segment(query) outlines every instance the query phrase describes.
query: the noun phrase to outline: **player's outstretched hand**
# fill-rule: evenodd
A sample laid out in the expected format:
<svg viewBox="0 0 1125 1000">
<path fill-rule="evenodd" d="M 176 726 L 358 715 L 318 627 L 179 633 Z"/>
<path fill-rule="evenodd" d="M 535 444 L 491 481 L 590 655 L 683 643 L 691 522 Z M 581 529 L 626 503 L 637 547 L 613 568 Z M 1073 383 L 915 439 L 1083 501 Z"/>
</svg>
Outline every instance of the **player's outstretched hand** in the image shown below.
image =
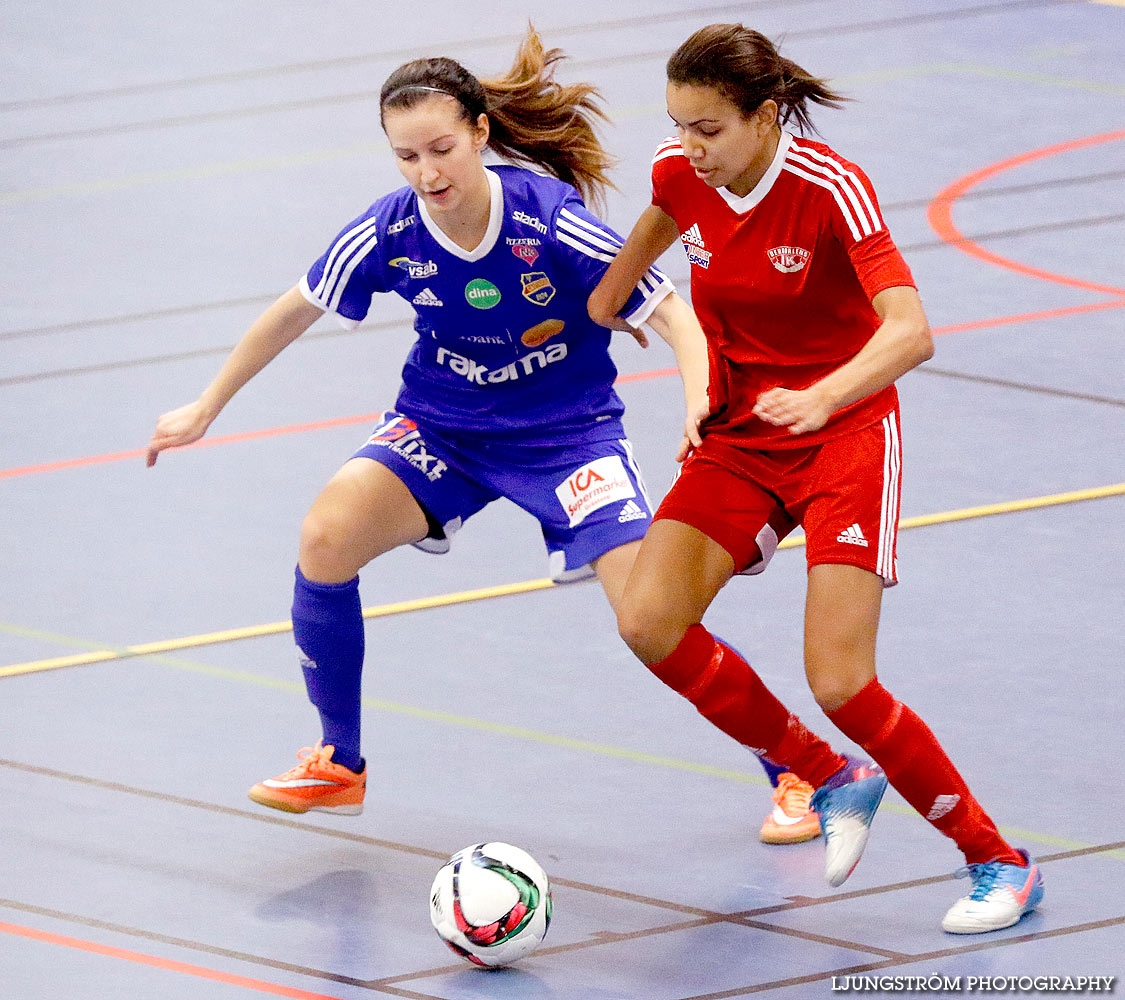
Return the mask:
<svg viewBox="0 0 1125 1000">
<path fill-rule="evenodd" d="M 155 430 L 147 448 L 146 466 L 151 467 L 155 464 L 158 454 L 165 449 L 187 445 L 203 437 L 214 418 L 205 408 L 199 400 L 163 414 L 158 420 Z"/>
<path fill-rule="evenodd" d="M 805 390 L 791 390 L 778 387 L 770 389 L 759 395 L 752 413 L 773 426 L 786 427 L 792 435 L 816 431 L 823 427 L 833 412 L 830 404 L 814 384 Z"/>
</svg>

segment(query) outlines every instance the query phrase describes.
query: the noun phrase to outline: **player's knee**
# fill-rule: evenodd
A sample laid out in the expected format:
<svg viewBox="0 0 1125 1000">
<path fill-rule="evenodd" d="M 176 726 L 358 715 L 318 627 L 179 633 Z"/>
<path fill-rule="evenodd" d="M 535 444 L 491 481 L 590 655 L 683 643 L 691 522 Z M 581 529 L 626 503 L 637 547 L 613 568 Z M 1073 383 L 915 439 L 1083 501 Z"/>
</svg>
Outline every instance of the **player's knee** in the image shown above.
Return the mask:
<svg viewBox="0 0 1125 1000">
<path fill-rule="evenodd" d="M 656 609 L 645 602 L 633 599 L 626 593 L 619 606 L 617 617 L 619 634 L 636 656 L 648 666 L 665 658 L 675 649 L 683 635 L 683 630 Z"/>
<path fill-rule="evenodd" d="M 354 558 L 350 553 L 345 526 L 330 513 L 313 509 L 305 518 L 302 524 L 299 553 L 299 562 L 303 574 L 309 579 L 321 582 L 333 582 L 350 579 L 358 570 L 352 565 Z"/>
<path fill-rule="evenodd" d="M 841 707 L 863 688 L 875 674 L 874 661 L 863 655 L 858 655 L 854 649 L 813 651 L 806 648 L 806 675 L 813 697 L 824 712 L 831 712 Z"/>
</svg>

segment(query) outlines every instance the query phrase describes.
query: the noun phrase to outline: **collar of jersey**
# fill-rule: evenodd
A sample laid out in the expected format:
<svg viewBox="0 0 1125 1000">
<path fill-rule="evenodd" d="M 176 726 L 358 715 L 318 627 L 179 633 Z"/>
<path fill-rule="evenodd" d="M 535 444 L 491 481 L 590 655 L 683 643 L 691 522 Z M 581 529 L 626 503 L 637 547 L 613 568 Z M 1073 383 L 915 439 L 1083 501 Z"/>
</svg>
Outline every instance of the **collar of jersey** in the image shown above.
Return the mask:
<svg viewBox="0 0 1125 1000">
<path fill-rule="evenodd" d="M 480 243 L 471 251 L 464 249 L 447 236 L 429 214 L 424 202 L 419 197 L 418 202 L 419 214 L 429 233 L 440 246 L 451 254 L 467 262 L 475 262 L 487 255 L 496 244 L 503 221 L 503 186 L 498 174 L 486 168 L 486 173 L 490 189 L 490 210 L 488 227 Z"/>
<path fill-rule="evenodd" d="M 769 192 L 782 171 L 786 156 L 793 138 L 792 134 L 782 131 L 775 155 L 768 169 L 752 190 L 742 197 L 737 196 L 724 187 L 716 190 L 737 214 L 744 214 L 757 206 Z"/>
</svg>

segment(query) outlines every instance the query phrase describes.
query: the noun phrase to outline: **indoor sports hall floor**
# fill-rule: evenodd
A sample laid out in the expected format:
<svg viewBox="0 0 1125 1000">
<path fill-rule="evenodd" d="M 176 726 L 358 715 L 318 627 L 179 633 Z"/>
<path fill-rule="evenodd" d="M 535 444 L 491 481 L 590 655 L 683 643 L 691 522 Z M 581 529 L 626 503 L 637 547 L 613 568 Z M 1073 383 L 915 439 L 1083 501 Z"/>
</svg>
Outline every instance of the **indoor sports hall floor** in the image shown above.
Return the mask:
<svg viewBox="0 0 1125 1000">
<path fill-rule="evenodd" d="M 629 1000 L 830 996 L 846 974 L 966 977 L 1125 973 L 1125 821 L 1121 791 L 1125 306 L 1125 5 L 1057 0 L 779 0 L 713 5 L 654 0 L 557 5 L 199 0 L 189 6 L 9 0 L 0 11 L 1 286 L 0 302 L 0 996 L 5 1000 L 229 1000 L 242 997 Z M 512 506 L 499 503 L 469 524 L 444 558 L 400 550 L 362 574 L 368 643 L 364 725 L 371 780 L 362 817 L 289 817 L 249 803 L 246 788 L 284 769 L 318 734 L 286 628 L 298 527 L 309 502 L 392 399 L 411 334 L 404 304 L 382 299 L 362 328 L 345 334 L 323 320 L 234 400 L 202 447 L 165 454 L 151 471 L 140 456 L 158 414 L 195 398 L 249 322 L 317 257 L 342 224 L 400 181 L 378 128 L 377 90 L 396 64 L 421 54 L 450 54 L 484 76 L 506 69 L 530 14 L 548 42 L 573 56 L 562 75 L 599 84 L 613 122 L 605 141 L 621 159 L 607 220 L 625 231 L 646 202 L 649 156 L 670 129 L 662 104 L 664 58 L 697 26 L 738 19 L 784 41 L 782 51 L 856 98 L 845 110 L 816 116 L 825 139 L 870 174 L 938 332 L 936 358 L 902 381 L 906 469 L 899 554 L 902 584 L 885 599 L 880 677 L 934 728 L 1002 829 L 1041 860 L 1048 890 L 1041 910 L 1009 930 L 969 939 L 942 934 L 939 918 L 967 884 L 951 880 L 961 856 L 891 792 L 860 867 L 841 891 L 823 883 L 821 844 L 769 849 L 756 841 L 770 798 L 757 764 L 631 660 L 596 584 L 547 589 L 538 529 Z M 427 890 L 442 859 L 461 846 L 493 838 L 528 848 L 553 876 L 556 917 L 542 949 L 513 970 L 488 974 L 452 958 L 428 925 Z M 807 693 L 799 663 L 804 551 L 780 551 L 766 577 L 733 581 L 706 622 L 745 650 L 772 688 L 825 735 L 834 733 Z M 628 428 L 654 495 L 671 476 L 681 402 L 668 351 L 617 343 Z M 665 266 L 686 287 L 687 262 L 675 251 Z"/>
</svg>

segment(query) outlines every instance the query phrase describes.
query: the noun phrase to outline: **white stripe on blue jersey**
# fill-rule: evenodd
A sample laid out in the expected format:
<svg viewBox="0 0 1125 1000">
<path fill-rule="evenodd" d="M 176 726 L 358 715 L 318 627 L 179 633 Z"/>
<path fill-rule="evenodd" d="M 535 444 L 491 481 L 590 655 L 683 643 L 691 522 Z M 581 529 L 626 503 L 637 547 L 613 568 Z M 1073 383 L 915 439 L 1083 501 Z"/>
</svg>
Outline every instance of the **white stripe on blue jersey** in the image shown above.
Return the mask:
<svg viewBox="0 0 1125 1000">
<path fill-rule="evenodd" d="M 348 261 L 341 274 L 335 290 L 329 302 L 330 311 L 337 312 L 352 272 L 375 247 L 377 243 L 376 233 L 373 234 L 358 248 Z"/>
<path fill-rule="evenodd" d="M 571 224 L 579 227 L 607 242 L 613 247 L 619 249 L 624 245 L 615 235 L 574 214 L 564 207 L 559 210 L 560 222 L 564 219 Z"/>
<path fill-rule="evenodd" d="M 372 216 L 338 238 L 328 255 L 322 276 L 313 292 L 316 297 L 322 301 L 338 303 L 347 281 L 339 281 L 340 275 L 349 262 L 349 258 L 359 249 L 361 259 L 377 244 L 376 219 Z M 346 272 L 350 276 L 355 263 Z M 332 304 L 329 308 L 334 311 L 336 306 Z"/>
<path fill-rule="evenodd" d="M 558 240 L 593 258 L 611 263 L 623 245 L 615 237 L 565 208 L 560 208 L 556 222 L 556 236 Z M 650 268 L 637 283 L 637 287 L 647 299 L 658 292 L 667 282 L 667 278 L 654 268 Z"/>
</svg>

